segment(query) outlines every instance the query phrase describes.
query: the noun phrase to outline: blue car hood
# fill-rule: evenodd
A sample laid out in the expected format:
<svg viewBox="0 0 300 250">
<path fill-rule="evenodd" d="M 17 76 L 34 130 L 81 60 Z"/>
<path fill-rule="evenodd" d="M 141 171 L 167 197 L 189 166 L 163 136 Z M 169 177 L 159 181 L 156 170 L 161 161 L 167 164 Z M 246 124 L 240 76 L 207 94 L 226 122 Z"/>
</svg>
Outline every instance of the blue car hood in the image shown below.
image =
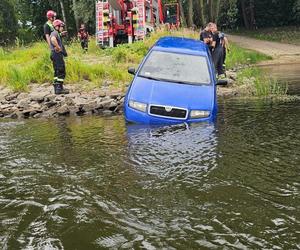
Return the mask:
<svg viewBox="0 0 300 250">
<path fill-rule="evenodd" d="M 157 81 L 144 78 L 140 77 L 136 77 L 131 87 L 128 99 L 144 103 L 151 104 L 179 107 L 190 109 L 194 109 L 213 110 L 215 94 L 213 85 L 201 85 L 181 84 L 169 82 Z"/>
</svg>

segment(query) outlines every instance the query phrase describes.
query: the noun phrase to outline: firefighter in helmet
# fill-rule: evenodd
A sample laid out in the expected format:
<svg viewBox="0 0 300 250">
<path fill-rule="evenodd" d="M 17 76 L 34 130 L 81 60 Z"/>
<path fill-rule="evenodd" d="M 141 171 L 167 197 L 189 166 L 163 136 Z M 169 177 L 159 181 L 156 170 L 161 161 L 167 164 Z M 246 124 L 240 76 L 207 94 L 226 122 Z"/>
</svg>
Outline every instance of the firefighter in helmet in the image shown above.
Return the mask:
<svg viewBox="0 0 300 250">
<path fill-rule="evenodd" d="M 64 59 L 67 55 L 67 53 L 63 44 L 62 39 L 60 34 L 63 32 L 65 24 L 60 20 L 58 19 L 53 22 L 54 31 L 51 33 L 50 38 L 50 43 L 51 55 L 50 57 L 53 63 L 54 73 L 54 83 L 53 81 L 55 94 L 68 94 L 69 90 L 63 88 L 63 85 L 66 74 L 65 63 Z"/>
<path fill-rule="evenodd" d="M 44 25 L 44 38 L 47 42 L 50 48 L 50 36 L 51 34 L 54 30 L 53 23 L 56 18 L 56 12 L 55 12 L 51 10 L 49 10 L 46 15 L 48 20 L 47 21 Z"/>
</svg>

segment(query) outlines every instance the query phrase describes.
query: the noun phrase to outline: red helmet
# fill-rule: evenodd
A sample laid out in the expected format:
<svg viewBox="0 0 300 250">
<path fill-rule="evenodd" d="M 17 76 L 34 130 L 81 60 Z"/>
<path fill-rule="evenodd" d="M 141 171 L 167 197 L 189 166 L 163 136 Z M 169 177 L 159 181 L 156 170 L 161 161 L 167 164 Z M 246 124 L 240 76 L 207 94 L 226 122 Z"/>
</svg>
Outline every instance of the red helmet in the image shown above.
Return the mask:
<svg viewBox="0 0 300 250">
<path fill-rule="evenodd" d="M 51 10 L 50 9 L 47 13 L 47 17 L 48 19 L 51 18 L 56 17 L 56 12 L 55 12 Z"/>
<path fill-rule="evenodd" d="M 58 19 L 57 18 L 54 22 L 53 20 L 53 25 L 54 27 L 61 26 L 65 26 L 65 23 L 62 21 Z"/>
</svg>

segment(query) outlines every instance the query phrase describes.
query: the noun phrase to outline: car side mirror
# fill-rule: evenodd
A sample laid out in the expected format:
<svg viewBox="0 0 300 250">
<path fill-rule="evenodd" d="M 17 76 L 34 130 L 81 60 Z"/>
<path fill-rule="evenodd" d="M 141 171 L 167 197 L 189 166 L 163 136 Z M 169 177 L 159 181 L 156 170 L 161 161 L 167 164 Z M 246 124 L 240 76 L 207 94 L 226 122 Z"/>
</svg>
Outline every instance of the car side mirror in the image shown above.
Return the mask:
<svg viewBox="0 0 300 250">
<path fill-rule="evenodd" d="M 128 73 L 134 75 L 136 74 L 136 71 L 134 67 L 130 67 L 129 69 L 128 67 Z"/>
<path fill-rule="evenodd" d="M 222 86 L 226 86 L 228 84 L 228 80 L 224 79 L 220 79 L 218 80 L 216 85 Z"/>
</svg>

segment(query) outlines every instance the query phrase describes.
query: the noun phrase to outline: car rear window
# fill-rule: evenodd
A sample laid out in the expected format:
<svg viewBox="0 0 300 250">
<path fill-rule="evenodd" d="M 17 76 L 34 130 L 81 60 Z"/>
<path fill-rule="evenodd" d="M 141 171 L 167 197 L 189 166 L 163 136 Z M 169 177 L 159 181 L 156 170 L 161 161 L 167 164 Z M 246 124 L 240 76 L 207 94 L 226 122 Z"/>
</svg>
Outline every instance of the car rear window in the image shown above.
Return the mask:
<svg viewBox="0 0 300 250">
<path fill-rule="evenodd" d="M 166 81 L 183 83 L 192 84 L 205 84 L 207 85 L 211 83 L 210 77 L 209 70 L 206 58 L 203 56 L 186 54 L 182 54 L 170 52 L 156 51 L 152 51 L 148 58 L 147 58 L 140 71 L 139 76 L 147 78 L 161 80 Z"/>
</svg>

